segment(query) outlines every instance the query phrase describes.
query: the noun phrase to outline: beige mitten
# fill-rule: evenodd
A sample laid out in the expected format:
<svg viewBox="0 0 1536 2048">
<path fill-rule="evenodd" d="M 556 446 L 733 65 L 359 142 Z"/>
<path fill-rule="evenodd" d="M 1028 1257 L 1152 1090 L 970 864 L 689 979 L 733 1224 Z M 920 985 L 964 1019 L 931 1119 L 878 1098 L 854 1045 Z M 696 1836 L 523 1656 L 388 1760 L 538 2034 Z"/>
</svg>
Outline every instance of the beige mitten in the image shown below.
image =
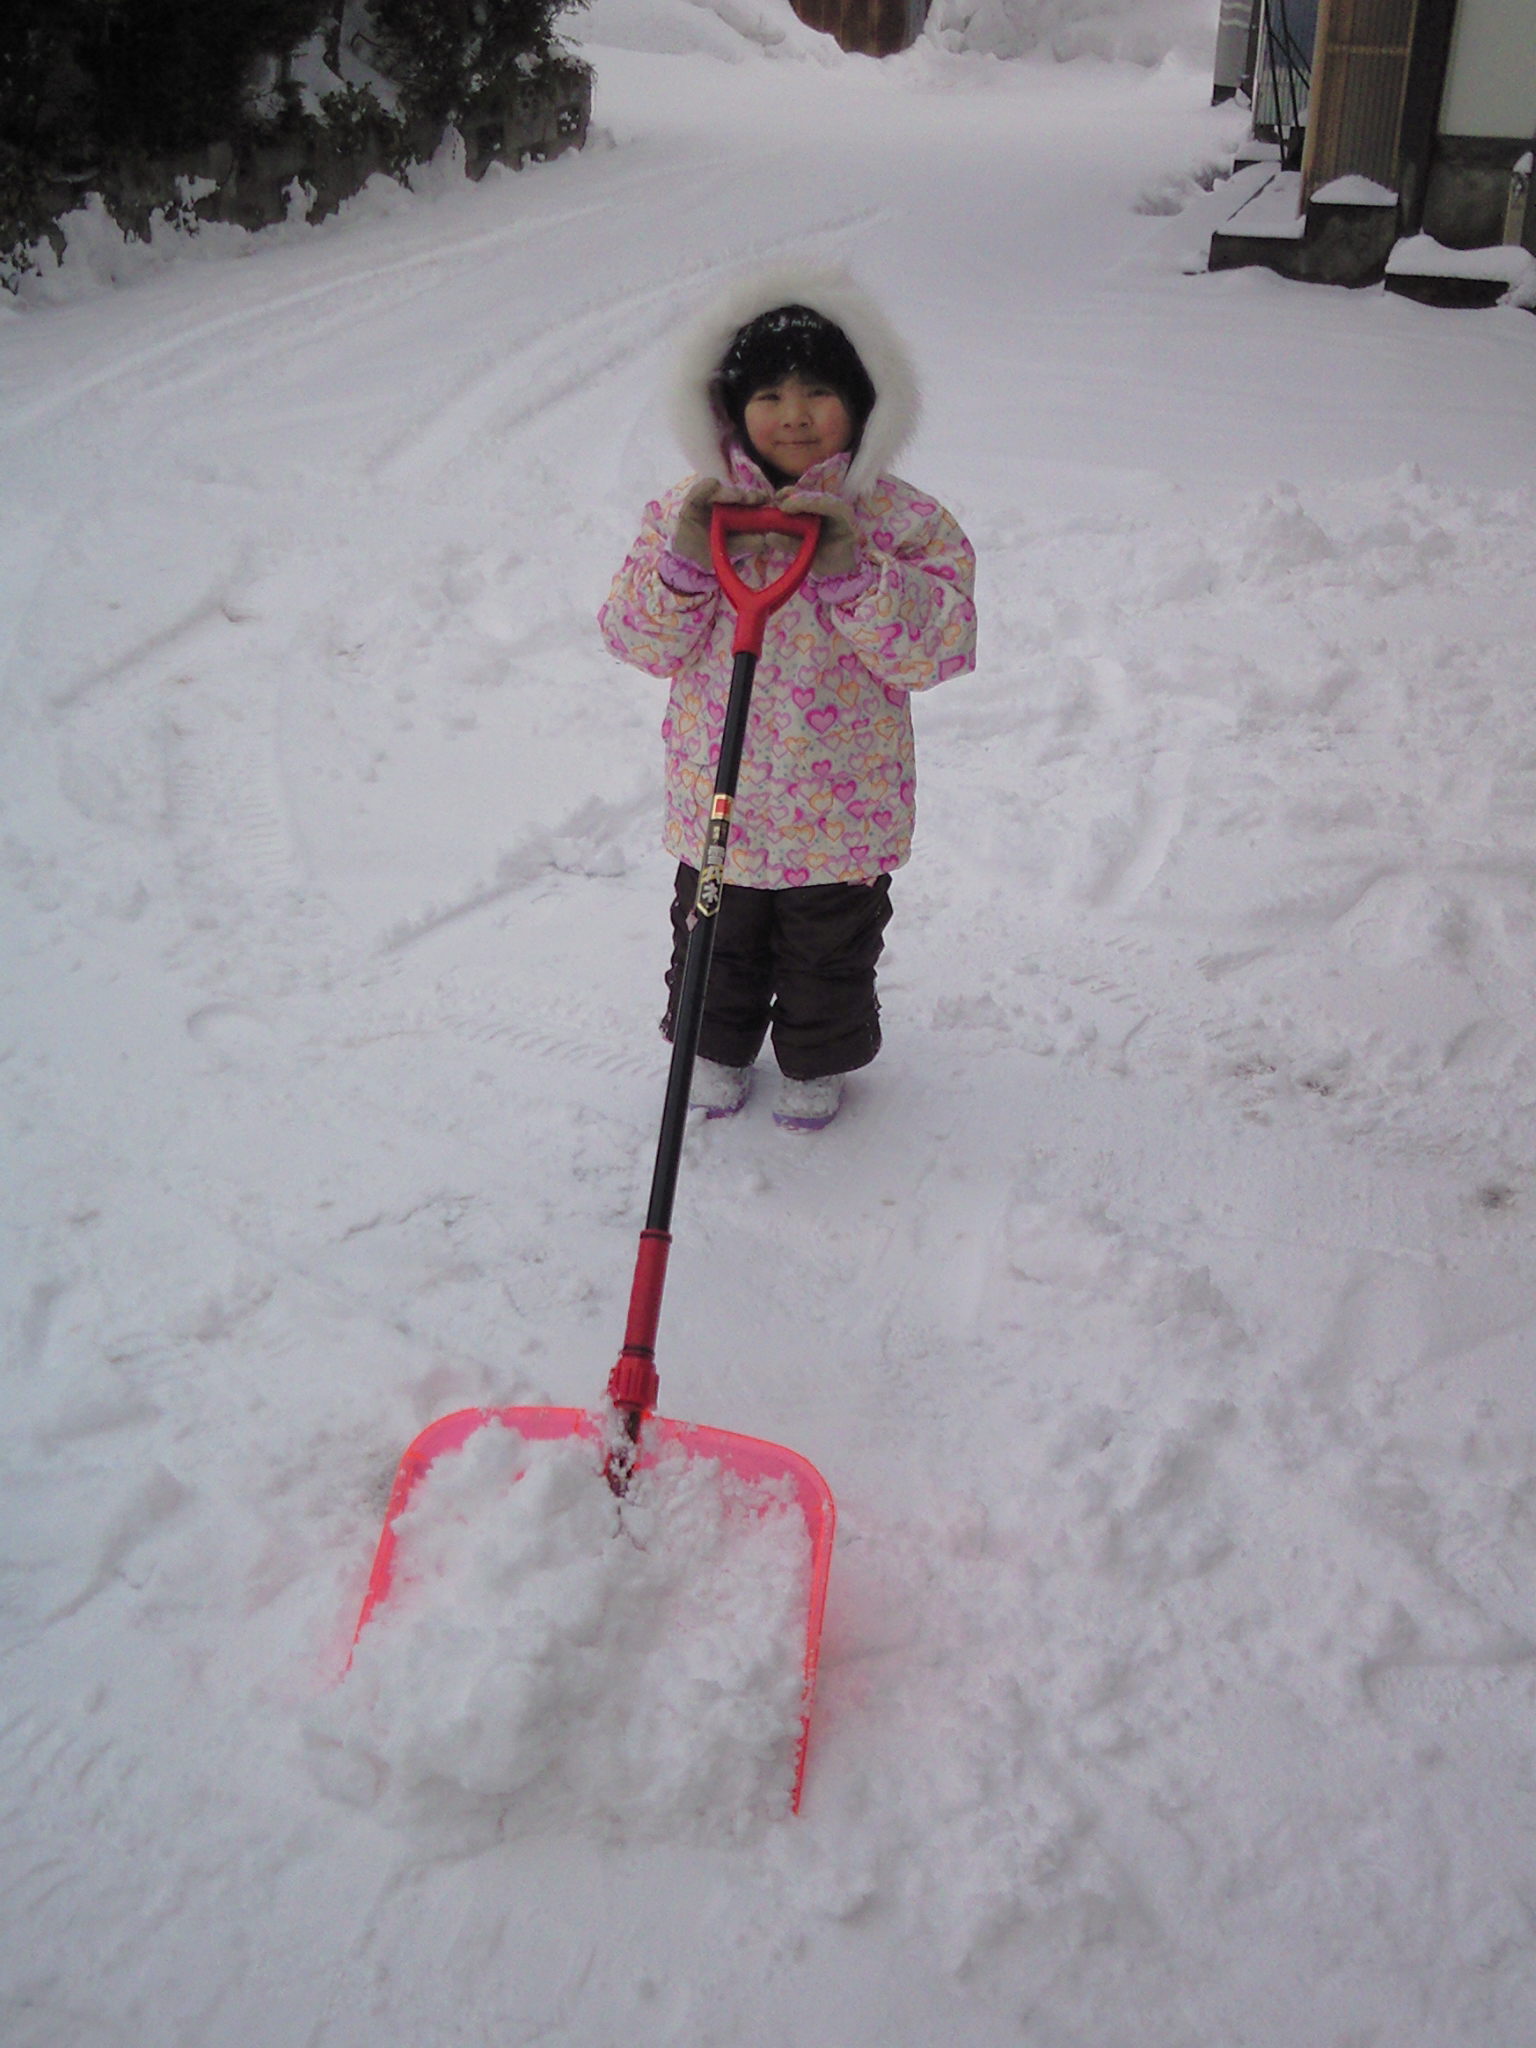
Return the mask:
<svg viewBox="0 0 1536 2048">
<path fill-rule="evenodd" d="M 746 490 L 711 477 L 701 477 L 691 487 L 679 510 L 671 540 L 672 549 L 679 556 L 707 570 L 713 567 L 710 546 L 711 509 L 715 503 L 757 505 L 769 502 L 766 492 Z"/>
<path fill-rule="evenodd" d="M 780 491 L 775 502 L 785 512 L 817 514 L 822 522 L 820 537 L 809 573 L 819 578 L 843 577 L 852 573 L 857 564 L 859 548 L 858 535 L 851 508 L 845 499 L 828 492 L 799 492 L 794 485 Z"/>
</svg>

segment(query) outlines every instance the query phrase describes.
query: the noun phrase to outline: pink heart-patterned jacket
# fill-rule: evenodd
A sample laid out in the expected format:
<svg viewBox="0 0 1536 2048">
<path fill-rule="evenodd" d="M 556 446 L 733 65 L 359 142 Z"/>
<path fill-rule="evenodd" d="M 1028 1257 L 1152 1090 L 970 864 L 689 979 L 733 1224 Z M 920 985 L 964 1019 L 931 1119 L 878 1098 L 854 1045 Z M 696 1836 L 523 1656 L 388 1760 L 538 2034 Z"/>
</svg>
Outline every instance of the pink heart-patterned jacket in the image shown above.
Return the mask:
<svg viewBox="0 0 1536 2048">
<path fill-rule="evenodd" d="M 915 769 L 909 694 L 971 670 L 975 662 L 974 555 L 958 524 L 935 499 L 883 472 L 851 502 L 860 547 L 854 572 L 841 578 L 811 578 L 768 622 L 756 676 L 725 874 L 729 883 L 769 889 L 871 880 L 909 858 L 914 818 Z M 678 511 L 695 478 L 689 477 L 646 508 L 644 524 L 598 618 L 606 643 L 616 657 L 672 684 L 662 729 L 666 753 L 665 850 L 696 866 L 705 840 L 732 662 L 734 615 L 714 575 L 675 555 L 670 544 Z M 770 541 L 738 563 L 744 579 L 759 585 L 783 572 L 792 544 Z M 807 471 L 794 493 L 846 492 L 849 457 L 843 453 Z M 742 486 L 766 492 L 768 480 L 738 446 L 730 452 L 730 474 Z"/>
</svg>

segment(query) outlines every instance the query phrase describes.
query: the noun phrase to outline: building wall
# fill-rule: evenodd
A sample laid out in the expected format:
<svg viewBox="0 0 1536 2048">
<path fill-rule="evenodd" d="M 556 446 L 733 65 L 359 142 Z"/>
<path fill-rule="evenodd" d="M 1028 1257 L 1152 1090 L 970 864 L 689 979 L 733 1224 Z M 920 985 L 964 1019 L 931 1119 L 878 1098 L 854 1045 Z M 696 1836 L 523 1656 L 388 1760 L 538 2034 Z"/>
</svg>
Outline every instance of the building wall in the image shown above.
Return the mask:
<svg viewBox="0 0 1536 2048">
<path fill-rule="evenodd" d="M 1536 133 L 1536 0 L 1459 0 L 1439 123 L 1441 134 L 1474 137 L 1530 137 Z"/>
<path fill-rule="evenodd" d="M 1257 0 L 1221 0 L 1213 67 L 1212 104 L 1222 104 L 1240 91 L 1251 90 L 1253 55 L 1256 28 Z"/>
</svg>

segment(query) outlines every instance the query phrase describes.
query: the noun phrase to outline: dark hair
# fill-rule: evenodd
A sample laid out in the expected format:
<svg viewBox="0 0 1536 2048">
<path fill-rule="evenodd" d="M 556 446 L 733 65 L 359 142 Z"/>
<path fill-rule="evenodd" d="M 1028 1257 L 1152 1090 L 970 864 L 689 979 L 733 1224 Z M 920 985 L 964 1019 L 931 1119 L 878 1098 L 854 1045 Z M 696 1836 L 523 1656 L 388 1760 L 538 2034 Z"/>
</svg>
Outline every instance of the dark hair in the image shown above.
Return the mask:
<svg viewBox="0 0 1536 2048">
<path fill-rule="evenodd" d="M 800 304 L 787 304 L 760 314 L 736 332 L 714 378 L 722 408 L 744 446 L 751 448 L 745 427 L 745 408 L 754 393 L 793 374 L 825 383 L 837 392 L 848 408 L 854 427 L 853 443 L 856 447 L 877 395 L 864 364 L 842 328 L 813 309 Z"/>
</svg>

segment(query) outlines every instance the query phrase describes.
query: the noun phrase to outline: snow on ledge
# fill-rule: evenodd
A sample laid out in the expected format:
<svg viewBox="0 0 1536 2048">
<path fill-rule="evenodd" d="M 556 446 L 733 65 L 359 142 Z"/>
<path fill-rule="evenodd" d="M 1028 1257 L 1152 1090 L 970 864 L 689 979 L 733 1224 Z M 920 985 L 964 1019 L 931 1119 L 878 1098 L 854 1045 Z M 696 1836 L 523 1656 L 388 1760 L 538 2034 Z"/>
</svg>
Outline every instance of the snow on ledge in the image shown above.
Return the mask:
<svg viewBox="0 0 1536 2048">
<path fill-rule="evenodd" d="M 1312 202 L 1349 206 L 1395 206 L 1399 198 L 1397 192 L 1361 175 L 1349 174 L 1335 179 L 1311 193 Z"/>
<path fill-rule="evenodd" d="M 1233 178 L 1229 190 L 1238 189 L 1239 179 L 1246 181 L 1243 195 L 1217 231 L 1236 236 L 1272 239 L 1301 239 L 1306 233 L 1306 222 L 1300 206 L 1300 173 L 1274 170 L 1267 165 L 1253 165 Z"/>
<path fill-rule="evenodd" d="M 1387 262 L 1388 275 L 1436 276 L 1501 281 L 1512 288 L 1536 281 L 1536 259 L 1521 246 L 1507 245 L 1458 250 L 1441 244 L 1428 234 L 1421 233 L 1397 242 Z"/>
</svg>

